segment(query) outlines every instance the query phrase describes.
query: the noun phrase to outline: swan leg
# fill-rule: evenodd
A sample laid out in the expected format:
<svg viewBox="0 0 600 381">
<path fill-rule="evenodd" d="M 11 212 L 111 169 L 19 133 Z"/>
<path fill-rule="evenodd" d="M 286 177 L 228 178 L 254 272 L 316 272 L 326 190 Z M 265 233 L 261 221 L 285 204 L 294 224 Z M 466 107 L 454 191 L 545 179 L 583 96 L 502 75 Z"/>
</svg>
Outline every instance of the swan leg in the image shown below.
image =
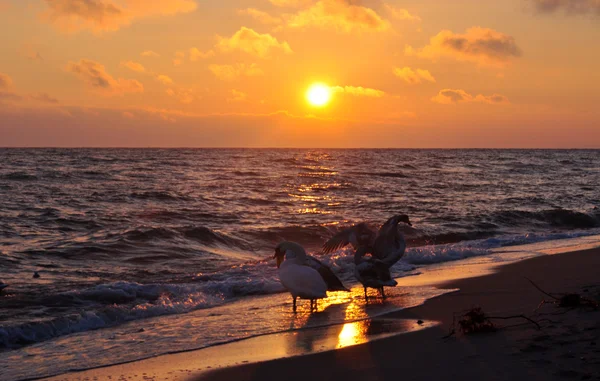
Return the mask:
<svg viewBox="0 0 600 381">
<path fill-rule="evenodd" d="M 382 298 L 383 299 L 385 300 L 386 298 L 384 291 L 384 287 L 381 287 L 380 290 Z"/>
<path fill-rule="evenodd" d="M 293 298 L 293 311 L 295 314 L 297 310 L 296 297 L 295 295 Z"/>
<path fill-rule="evenodd" d="M 365 300 L 368 302 L 367 288 L 368 287 L 364 286 L 363 285 L 364 291 Z"/>
</svg>

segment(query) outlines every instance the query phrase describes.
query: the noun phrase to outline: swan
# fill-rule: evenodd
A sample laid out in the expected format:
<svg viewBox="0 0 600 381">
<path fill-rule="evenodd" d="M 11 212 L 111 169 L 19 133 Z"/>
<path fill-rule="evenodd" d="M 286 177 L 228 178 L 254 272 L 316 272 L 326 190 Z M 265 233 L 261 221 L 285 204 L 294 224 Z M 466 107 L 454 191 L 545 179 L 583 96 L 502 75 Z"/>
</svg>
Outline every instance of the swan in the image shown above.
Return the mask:
<svg viewBox="0 0 600 381">
<path fill-rule="evenodd" d="M 397 285 L 397 283 L 391 276 L 390 271 L 386 264 L 378 259 L 370 257 L 365 257 L 365 247 L 358 249 L 355 253 L 354 261 L 355 263 L 355 270 L 354 274 L 356 278 L 363 286 L 365 298 L 368 302 L 367 287 L 378 289 L 383 300 L 386 298 L 384 290 L 384 286 L 393 287 Z"/>
<path fill-rule="evenodd" d="M 365 223 L 359 223 L 336 234 L 325 243 L 322 250 L 325 255 L 350 244 L 355 250 L 355 276 L 363 286 L 365 293 L 365 299 L 367 299 L 367 287 L 375 288 L 380 291 L 381 295 L 385 300 L 384 286 L 394 286 L 398 283 L 391 278 L 389 269 L 403 256 L 406 249 L 406 242 L 404 236 L 398 229 L 398 223 L 403 222 L 412 226 L 408 216 L 404 214 L 399 214 L 388 219 L 377 232 L 372 229 Z M 364 257 L 370 252 L 371 257 Z"/>
<path fill-rule="evenodd" d="M 374 257 L 379 259 L 389 268 L 401 259 L 405 252 L 406 248 L 406 243 L 404 235 L 399 231 L 398 226 L 399 222 L 403 222 L 410 226 L 413 226 L 407 215 L 402 214 L 394 216 L 387 220 L 378 231 L 377 236 L 374 242 L 372 254 Z"/>
<path fill-rule="evenodd" d="M 375 258 L 379 259 L 389 268 L 397 262 L 404 254 L 406 247 L 406 242 L 403 234 L 396 228 L 401 221 L 412 227 L 408 216 L 404 214 L 400 214 L 390 218 L 382 225 L 380 229 L 376 232 L 365 223 L 360 223 L 349 228 L 342 230 L 327 241 L 323 246 L 322 253 L 327 254 L 331 253 L 349 244 L 356 250 L 360 248 L 364 248 L 363 255 L 369 253 Z"/>
<path fill-rule="evenodd" d="M 303 247 L 297 243 L 285 241 L 277 245 L 273 258 L 276 259 L 276 263 L 279 270 L 279 275 L 281 283 L 291 294 L 293 298 L 293 311 L 296 312 L 296 300 L 298 297 L 311 300 L 311 312 L 316 306 L 316 300 L 328 297 L 326 291 L 349 291 L 329 268 L 315 258 L 308 255 Z"/>
</svg>

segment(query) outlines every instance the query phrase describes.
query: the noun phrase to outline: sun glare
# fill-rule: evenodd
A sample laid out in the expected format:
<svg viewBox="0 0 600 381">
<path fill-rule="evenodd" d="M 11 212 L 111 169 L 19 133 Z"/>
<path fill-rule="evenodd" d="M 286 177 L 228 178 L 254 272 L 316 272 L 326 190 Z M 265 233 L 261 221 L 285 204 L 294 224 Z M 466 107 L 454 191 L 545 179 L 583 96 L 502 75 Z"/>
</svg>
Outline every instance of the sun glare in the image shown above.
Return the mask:
<svg viewBox="0 0 600 381">
<path fill-rule="evenodd" d="M 310 86 L 306 93 L 307 100 L 312 106 L 319 107 L 325 106 L 330 101 L 331 97 L 331 91 L 330 87 L 321 83 L 317 83 Z"/>
</svg>

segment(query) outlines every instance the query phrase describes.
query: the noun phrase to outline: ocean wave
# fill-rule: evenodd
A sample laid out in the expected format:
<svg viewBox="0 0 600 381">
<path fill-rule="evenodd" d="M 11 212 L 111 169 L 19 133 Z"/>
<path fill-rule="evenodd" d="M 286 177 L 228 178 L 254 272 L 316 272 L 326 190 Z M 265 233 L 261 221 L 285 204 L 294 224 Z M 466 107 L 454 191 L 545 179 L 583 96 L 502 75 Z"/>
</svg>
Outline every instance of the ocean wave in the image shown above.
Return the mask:
<svg viewBox="0 0 600 381">
<path fill-rule="evenodd" d="M 29 173 L 23 172 L 12 172 L 0 175 L 0 179 L 6 180 L 17 181 L 34 181 L 39 179 L 37 176 Z"/>
<path fill-rule="evenodd" d="M 143 192 L 132 192 L 129 197 L 144 200 L 149 200 L 170 201 L 188 201 L 191 199 L 187 196 L 186 196 L 172 192 L 166 191 L 147 191 Z"/>
<path fill-rule="evenodd" d="M 232 237 L 226 234 L 214 231 L 206 227 L 200 226 L 196 227 L 192 226 L 193 227 L 187 227 L 176 229 L 188 239 L 193 239 L 207 245 L 213 245 L 218 244 L 230 247 L 240 248 L 246 250 L 253 250 L 250 244 L 241 239 Z"/>
<path fill-rule="evenodd" d="M 300 226 L 287 226 L 259 229 L 247 230 L 240 232 L 240 235 L 250 238 L 259 242 L 270 244 L 275 244 L 281 241 L 291 241 L 300 242 L 304 245 L 309 246 L 316 246 L 320 247 L 325 241 L 335 234 L 336 229 L 330 226 L 316 225 L 304 225 Z"/>
<path fill-rule="evenodd" d="M 113 179 L 114 173 L 110 173 L 105 171 L 95 170 L 84 170 L 82 171 L 78 171 L 76 174 L 77 177 L 82 177 L 80 178 L 91 180 L 104 180 Z"/>
<path fill-rule="evenodd" d="M 47 170 L 42 173 L 40 177 L 43 179 L 60 179 L 58 180 L 74 178 L 71 172 L 56 170 Z"/>
<path fill-rule="evenodd" d="M 196 208 L 184 208 L 182 209 L 178 208 L 175 210 L 163 209 L 148 211 L 141 211 L 136 214 L 136 218 L 147 220 L 168 222 L 175 221 L 192 221 L 200 223 L 224 223 L 228 224 L 237 222 L 241 219 L 238 215 L 231 213 L 212 213 L 203 211 Z"/>
<path fill-rule="evenodd" d="M 408 178 L 410 177 L 400 172 L 373 172 L 375 173 L 371 173 L 371 175 L 382 177 L 401 178 Z"/>
<path fill-rule="evenodd" d="M 402 260 L 415 265 L 424 265 L 459 260 L 479 256 L 491 254 L 493 249 L 512 246 L 537 243 L 546 241 L 564 239 L 583 237 L 598 234 L 597 230 L 579 230 L 579 231 L 560 233 L 541 233 L 535 234 L 531 233 L 520 235 L 509 235 L 497 236 L 485 239 L 470 241 L 464 241 L 448 244 L 416 247 L 408 248 L 405 255 Z"/>
<path fill-rule="evenodd" d="M 600 227 L 600 213 L 587 213 L 564 209 L 554 209 L 550 210 L 535 211 L 513 210 L 501 211 L 491 215 L 491 221 L 509 226 L 514 225 L 529 225 L 533 223 L 538 224 L 542 224 L 554 227 L 573 228 L 575 229 Z"/>
<path fill-rule="evenodd" d="M 116 326 L 130 321 L 166 315 L 187 313 L 195 310 L 216 307 L 236 297 L 281 292 L 284 288 L 274 279 L 262 279 L 234 278 L 227 281 L 209 281 L 192 284 L 142 284 L 130 282 L 120 282 L 99 285 L 83 290 L 63 293 L 46 298 L 48 303 L 50 299 L 55 306 L 59 299 L 62 309 L 69 305 L 75 307 L 72 312 L 56 318 L 0 326 L 0 348 L 13 349 L 65 335 L 92 330 Z"/>
<path fill-rule="evenodd" d="M 218 232 L 203 226 L 186 226 L 174 228 L 156 227 L 144 227 L 142 226 L 113 236 L 118 238 L 119 241 L 130 242 L 145 242 L 155 240 L 173 240 L 179 238 L 190 240 L 208 246 L 220 245 L 225 247 L 242 249 L 247 250 L 252 250 L 251 244 L 239 238 L 235 238 L 224 233 Z"/>
<path fill-rule="evenodd" d="M 260 177 L 266 175 L 266 174 L 261 173 L 253 171 L 232 171 L 234 172 L 230 172 L 235 176 L 244 177 Z"/>
<path fill-rule="evenodd" d="M 505 210 L 488 214 L 471 216 L 469 219 L 448 217 L 439 222 L 435 230 L 429 229 L 423 231 L 419 229 L 417 224 L 415 228 L 400 227 L 404 230 L 409 246 L 435 245 L 439 244 L 478 240 L 490 237 L 514 234 L 519 230 L 536 231 L 541 232 L 556 229 L 562 229 L 571 230 L 600 228 L 600 210 L 591 210 L 587 212 L 576 211 L 565 209 L 552 209 L 539 211 Z"/>
</svg>

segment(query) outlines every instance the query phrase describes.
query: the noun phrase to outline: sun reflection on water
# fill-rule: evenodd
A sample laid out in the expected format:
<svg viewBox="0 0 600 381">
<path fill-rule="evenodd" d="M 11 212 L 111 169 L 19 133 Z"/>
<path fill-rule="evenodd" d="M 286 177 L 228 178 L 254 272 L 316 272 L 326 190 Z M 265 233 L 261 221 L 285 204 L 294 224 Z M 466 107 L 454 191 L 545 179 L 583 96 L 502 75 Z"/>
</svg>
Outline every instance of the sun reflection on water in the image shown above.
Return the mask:
<svg viewBox="0 0 600 381">
<path fill-rule="evenodd" d="M 362 327 L 362 323 L 366 323 L 363 321 L 359 322 L 351 323 L 344 324 L 342 329 L 338 336 L 338 343 L 337 347 L 342 348 L 348 346 L 355 345 L 366 341 L 365 332 L 367 330 Z"/>
</svg>

